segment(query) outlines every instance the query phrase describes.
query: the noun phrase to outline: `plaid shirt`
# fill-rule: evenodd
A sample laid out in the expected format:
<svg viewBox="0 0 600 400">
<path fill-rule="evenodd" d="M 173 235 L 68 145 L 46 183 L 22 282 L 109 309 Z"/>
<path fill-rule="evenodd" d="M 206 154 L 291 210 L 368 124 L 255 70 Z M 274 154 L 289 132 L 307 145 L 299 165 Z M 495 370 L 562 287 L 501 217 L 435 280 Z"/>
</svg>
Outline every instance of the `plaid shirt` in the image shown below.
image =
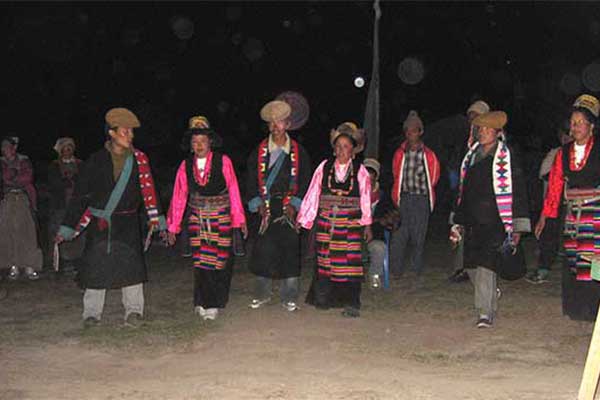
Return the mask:
<svg viewBox="0 0 600 400">
<path fill-rule="evenodd" d="M 416 150 L 411 150 L 407 149 L 405 153 L 405 158 L 402 183 L 402 193 L 419 194 L 428 195 L 427 180 L 424 161 L 424 153 L 422 145 Z"/>
</svg>

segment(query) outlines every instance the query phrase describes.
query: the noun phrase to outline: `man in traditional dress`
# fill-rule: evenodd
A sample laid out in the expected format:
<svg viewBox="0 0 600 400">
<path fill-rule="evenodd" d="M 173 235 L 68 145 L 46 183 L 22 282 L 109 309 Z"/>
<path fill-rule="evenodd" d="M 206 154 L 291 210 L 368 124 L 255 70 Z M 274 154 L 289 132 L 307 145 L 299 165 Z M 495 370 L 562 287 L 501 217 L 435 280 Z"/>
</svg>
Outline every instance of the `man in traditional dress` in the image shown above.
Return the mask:
<svg viewBox="0 0 600 400">
<path fill-rule="evenodd" d="M 87 226 L 86 246 L 81 267 L 81 282 L 85 289 L 83 300 L 83 318 L 85 327 L 99 325 L 102 314 L 107 289 L 121 288 L 123 305 L 125 309 L 125 325 L 134 327 L 142 324 L 144 312 L 143 282 L 147 280 L 138 210 L 143 202 L 147 214 L 150 231 L 159 230 L 166 240 L 166 223 L 160 209 L 148 158 L 145 154 L 133 147 L 133 129 L 141 126 L 138 118 L 130 111 L 124 108 L 113 108 L 105 115 L 106 131 L 110 138 L 102 149 L 91 155 L 83 166 L 65 217 L 56 238 L 57 243 L 72 239 Z"/>
<path fill-rule="evenodd" d="M 417 276 L 416 286 L 422 286 L 423 258 L 423 253 L 430 212 L 432 212 L 435 204 L 435 188 L 440 176 L 440 165 L 435 153 L 425 145 L 422 140 L 424 129 L 423 123 L 416 111 L 411 111 L 403 124 L 403 129 L 406 139 L 399 147 L 394 155 L 392 169 L 394 178 L 391 196 L 394 204 L 400 211 L 401 220 L 399 229 L 393 233 L 391 243 L 391 268 L 396 276 L 404 274 L 404 260 L 409 240 L 412 245 L 411 267 Z"/>
<path fill-rule="evenodd" d="M 268 123 L 270 133 L 249 156 L 248 163 L 247 195 L 250 199 L 248 206 L 250 211 L 259 215 L 260 221 L 258 232 L 252 253 L 249 268 L 256 276 L 256 288 L 250 307 L 257 309 L 271 300 L 272 278 L 282 279 L 280 293 L 282 305 L 289 311 L 294 311 L 298 308 L 297 299 L 299 290 L 300 264 L 300 246 L 299 233 L 295 227 L 296 214 L 310 181 L 311 163 L 308 155 L 302 146 L 288 135 L 290 124 L 289 118 L 292 111 L 290 105 L 280 99 L 265 104 L 260 113 L 262 120 Z"/>
<path fill-rule="evenodd" d="M 518 247 L 521 235 L 531 231 L 529 216 L 526 183 L 515 153 L 511 151 L 506 142 L 504 128 L 507 122 L 507 114 L 501 111 L 494 111 L 480 115 L 473 120 L 473 124 L 479 128 L 474 140 L 461 165 L 461 173 L 456 210 L 455 225 L 451 227 L 450 240 L 455 244 L 464 239 L 464 263 L 474 287 L 474 302 L 478 315 L 476 325 L 479 329 L 492 327 L 495 322 L 500 294 L 497 284 L 497 276 L 506 277 L 519 267 L 518 262 L 513 265 L 503 262 L 505 258 L 502 253 L 515 255 L 520 251 Z"/>
<path fill-rule="evenodd" d="M 469 126 L 469 130 L 466 149 L 464 146 L 459 147 L 461 153 L 457 154 L 454 172 L 458 178 L 460 175 L 460 162 L 473 144 L 479 127 L 473 125 L 473 120 L 477 117 L 490 111 L 489 105 L 484 100 L 477 100 L 467 108 L 466 116 Z M 458 283 L 470 280 L 469 279 L 468 274 L 465 270 L 463 257 L 464 253 L 464 244 L 462 240 L 456 245 L 455 254 L 455 258 L 454 273 L 449 277 L 450 282 Z M 454 225 L 454 212 L 450 212 L 449 225 Z"/>
<path fill-rule="evenodd" d="M 48 169 L 48 184 L 50 196 L 49 209 L 48 234 L 49 242 L 49 254 L 53 254 L 54 244 L 54 238 L 64 218 L 66 212 L 66 208 L 72 196 L 77 175 L 81 166 L 82 161 L 75 157 L 75 141 L 70 137 L 62 137 L 57 140 L 54 149 L 58 155 L 57 159 L 52 161 Z M 74 272 L 75 267 L 74 262 L 82 255 L 84 242 L 84 238 L 80 237 L 75 240 L 62 244 L 60 248 L 61 268 L 62 272 Z"/>
</svg>

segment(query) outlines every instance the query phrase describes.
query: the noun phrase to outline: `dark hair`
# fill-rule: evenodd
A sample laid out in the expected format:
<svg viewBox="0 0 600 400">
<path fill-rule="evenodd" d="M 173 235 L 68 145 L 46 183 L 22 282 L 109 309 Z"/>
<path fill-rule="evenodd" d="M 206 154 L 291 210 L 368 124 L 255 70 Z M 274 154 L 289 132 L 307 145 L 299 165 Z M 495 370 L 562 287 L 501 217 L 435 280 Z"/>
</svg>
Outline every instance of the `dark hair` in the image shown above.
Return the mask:
<svg viewBox="0 0 600 400">
<path fill-rule="evenodd" d="M 349 139 L 354 147 L 358 146 L 357 145 L 357 143 L 355 139 L 349 134 L 344 132 L 340 132 L 340 133 L 335 139 L 333 142 L 333 145 L 334 147 L 340 137 L 345 137 Z"/>
<path fill-rule="evenodd" d="M 191 148 L 191 140 L 194 136 L 201 135 L 206 135 L 209 139 L 212 148 L 217 148 L 222 145 L 222 141 L 219 135 L 211 128 L 191 128 L 184 132 L 181 146 L 184 151 L 188 152 Z"/>
<path fill-rule="evenodd" d="M 571 111 L 571 115 L 576 112 L 583 114 L 587 121 L 591 124 L 592 124 L 596 125 L 597 118 L 593 115 L 589 109 L 582 107 L 573 107 Z"/>
</svg>

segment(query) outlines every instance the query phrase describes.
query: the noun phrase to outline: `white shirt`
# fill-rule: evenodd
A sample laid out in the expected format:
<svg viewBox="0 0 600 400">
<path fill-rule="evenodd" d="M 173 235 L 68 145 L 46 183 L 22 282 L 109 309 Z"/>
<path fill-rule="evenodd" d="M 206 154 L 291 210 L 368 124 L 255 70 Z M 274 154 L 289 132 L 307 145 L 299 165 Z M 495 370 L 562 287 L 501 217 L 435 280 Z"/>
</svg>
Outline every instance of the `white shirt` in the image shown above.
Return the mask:
<svg viewBox="0 0 600 400">
<path fill-rule="evenodd" d="M 586 144 L 579 145 L 576 143 L 574 143 L 575 155 L 575 163 L 576 165 L 580 165 L 583 160 L 585 154 Z"/>
<path fill-rule="evenodd" d="M 196 158 L 196 162 L 198 171 L 199 171 L 200 177 L 203 177 L 204 175 L 204 171 L 206 164 L 206 157 L 204 158 Z"/>
</svg>

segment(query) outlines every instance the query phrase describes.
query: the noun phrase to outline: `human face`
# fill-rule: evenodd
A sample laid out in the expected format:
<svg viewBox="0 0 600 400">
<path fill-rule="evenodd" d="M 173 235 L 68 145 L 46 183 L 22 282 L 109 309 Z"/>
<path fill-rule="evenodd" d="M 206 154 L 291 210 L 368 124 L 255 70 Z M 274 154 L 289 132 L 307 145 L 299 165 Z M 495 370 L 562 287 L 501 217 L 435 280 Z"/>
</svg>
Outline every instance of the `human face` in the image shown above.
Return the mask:
<svg viewBox="0 0 600 400">
<path fill-rule="evenodd" d="M 191 147 L 196 157 L 201 158 L 205 158 L 211 150 L 211 143 L 209 137 L 206 135 L 193 135 L 191 139 Z"/>
<path fill-rule="evenodd" d="M 339 136 L 337 140 L 335 141 L 334 146 L 334 150 L 337 161 L 342 164 L 346 164 L 352 157 L 354 147 L 353 143 L 349 137 L 343 136 Z"/>
<path fill-rule="evenodd" d="M 570 134 L 573 138 L 577 144 L 582 144 L 586 143 L 592 135 L 594 125 L 588 121 L 583 113 L 577 111 L 572 113 L 570 120 Z"/>
<path fill-rule="evenodd" d="M 7 141 L 3 141 L 1 146 L 1 150 L 2 156 L 9 160 L 13 160 L 16 156 L 16 151 L 17 147 Z"/>
<path fill-rule="evenodd" d="M 376 185 L 377 181 L 377 175 L 375 171 L 370 168 L 367 168 L 367 170 L 369 174 L 371 186 L 374 189 Z"/>
<path fill-rule="evenodd" d="M 123 149 L 127 149 L 131 148 L 134 136 L 133 129 L 131 128 L 118 127 L 108 130 L 112 140 L 112 144 Z"/>
<path fill-rule="evenodd" d="M 419 143 L 421 139 L 421 137 L 423 133 L 422 129 L 419 127 L 410 127 L 405 130 L 405 136 L 410 145 L 414 145 Z"/>
<path fill-rule="evenodd" d="M 478 133 L 477 137 L 479 144 L 485 148 L 494 145 L 498 138 L 498 132 L 496 129 L 488 127 L 480 127 Z"/>
<path fill-rule="evenodd" d="M 279 137 L 284 136 L 287 131 L 290 125 L 289 121 L 285 120 L 282 120 L 278 121 L 273 121 L 269 122 L 268 126 L 269 128 L 269 132 L 273 135 L 277 137 Z"/>
<path fill-rule="evenodd" d="M 73 156 L 74 152 L 74 150 L 72 146 L 71 145 L 67 145 L 62 147 L 60 155 L 61 159 L 69 159 Z"/>
</svg>

